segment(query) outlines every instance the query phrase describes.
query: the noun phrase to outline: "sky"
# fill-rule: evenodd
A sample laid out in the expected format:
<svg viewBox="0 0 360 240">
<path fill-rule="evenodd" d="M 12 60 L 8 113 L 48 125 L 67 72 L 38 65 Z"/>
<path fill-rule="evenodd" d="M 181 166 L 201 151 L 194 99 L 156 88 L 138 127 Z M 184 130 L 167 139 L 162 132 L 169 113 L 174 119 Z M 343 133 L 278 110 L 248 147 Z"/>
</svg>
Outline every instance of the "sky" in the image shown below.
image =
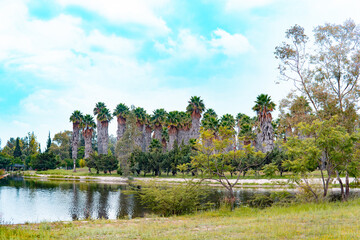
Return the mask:
<svg viewBox="0 0 360 240">
<path fill-rule="evenodd" d="M 212 108 L 220 115 L 227 113 L 235 115 L 240 112 L 253 116 L 252 108 L 257 96 L 262 93 L 269 94 L 276 104 L 289 93 L 293 84 L 279 81 L 278 63 L 274 56 L 275 47 L 285 40 L 285 30 L 296 24 L 303 26 L 310 37 L 314 27 L 328 23 L 340 24 L 350 18 L 360 24 L 360 2 L 354 0 L 183 0 L 45 0 L 0 0 L 0 136 L 2 148 L 10 137 L 22 137 L 33 131 L 44 149 L 49 131 L 52 136 L 58 132 L 72 129 L 69 117 L 74 110 L 79 110 L 85 114 L 91 114 L 96 102 L 102 101 L 112 110 L 120 103 L 143 107 L 149 113 L 158 108 L 164 108 L 168 111 L 184 110 L 191 96 L 201 96 L 207 108 Z M 116 136 L 116 120 L 110 123 L 109 133 Z"/>
</svg>

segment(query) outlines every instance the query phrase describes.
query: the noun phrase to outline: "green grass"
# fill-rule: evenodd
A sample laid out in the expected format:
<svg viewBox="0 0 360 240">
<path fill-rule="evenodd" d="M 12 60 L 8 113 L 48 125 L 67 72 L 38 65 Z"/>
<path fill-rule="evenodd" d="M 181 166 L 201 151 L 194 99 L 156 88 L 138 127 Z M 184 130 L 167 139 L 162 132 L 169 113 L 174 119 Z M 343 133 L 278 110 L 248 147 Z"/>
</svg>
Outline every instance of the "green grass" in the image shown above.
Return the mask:
<svg viewBox="0 0 360 240">
<path fill-rule="evenodd" d="M 156 217 L 130 220 L 101 220 L 79 221 L 67 223 L 46 223 L 11 226 L 0 226 L 0 239 L 127 239 L 357 239 L 360 234 L 360 221 L 358 221 L 360 213 L 360 199 L 343 203 L 339 202 L 333 203 L 316 203 L 301 204 L 284 207 L 276 206 L 262 210 L 243 207 L 230 212 L 223 209 L 215 211 L 199 213 L 185 216 L 165 218 Z"/>
</svg>

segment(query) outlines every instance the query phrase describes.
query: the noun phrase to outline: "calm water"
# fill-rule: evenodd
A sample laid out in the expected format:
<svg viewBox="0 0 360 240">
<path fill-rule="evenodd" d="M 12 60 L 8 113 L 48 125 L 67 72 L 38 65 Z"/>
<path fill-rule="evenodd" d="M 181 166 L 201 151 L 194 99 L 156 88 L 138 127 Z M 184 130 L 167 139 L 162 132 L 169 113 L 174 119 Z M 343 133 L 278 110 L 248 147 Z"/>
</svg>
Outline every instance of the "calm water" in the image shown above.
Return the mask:
<svg viewBox="0 0 360 240">
<path fill-rule="evenodd" d="M 124 194 L 124 190 L 128 189 L 126 185 L 105 184 L 93 183 L 83 183 L 68 181 L 44 181 L 24 179 L 21 177 L 8 177 L 0 180 L 0 223 L 6 223 L 18 224 L 16 223 L 51 221 L 64 221 L 91 218 L 95 219 L 100 218 L 110 219 L 125 218 L 143 217 L 147 211 L 145 207 L 141 205 L 137 197 L 133 195 Z M 239 190 L 235 193 L 240 202 L 245 202 L 253 196 L 256 191 L 252 190 Z M 223 194 L 220 190 L 215 189 L 209 198 L 214 203 L 218 203 Z"/>
</svg>

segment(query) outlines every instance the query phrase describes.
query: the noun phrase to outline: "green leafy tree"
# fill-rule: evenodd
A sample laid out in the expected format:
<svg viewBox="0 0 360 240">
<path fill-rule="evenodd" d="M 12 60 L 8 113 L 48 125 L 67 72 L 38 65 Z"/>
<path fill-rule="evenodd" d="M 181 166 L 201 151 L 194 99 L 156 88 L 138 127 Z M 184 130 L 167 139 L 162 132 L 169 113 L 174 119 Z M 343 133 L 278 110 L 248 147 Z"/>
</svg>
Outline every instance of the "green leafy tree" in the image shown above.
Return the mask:
<svg viewBox="0 0 360 240">
<path fill-rule="evenodd" d="M 13 154 L 14 158 L 19 158 L 23 155 L 22 154 L 20 146 L 20 139 L 19 137 L 17 138 L 16 139 L 15 149 Z"/>
<path fill-rule="evenodd" d="M 315 169 L 321 166 L 325 166 L 320 168 L 321 173 L 322 195 L 325 198 L 328 194 L 329 185 L 335 177 L 340 185 L 341 194 L 343 200 L 347 200 L 350 193 L 350 187 L 349 176 L 356 176 L 359 172 L 360 164 L 358 148 L 359 136 L 357 133 L 349 134 L 344 127 L 337 124 L 338 119 L 335 117 L 328 120 L 321 121 L 316 119 L 312 124 L 300 123 L 299 128 L 301 132 L 305 137 L 302 139 L 295 137 L 288 140 L 285 147 L 290 158 L 282 164 L 293 173 L 292 180 L 298 184 L 303 189 L 312 193 L 315 199 L 319 199 L 318 195 L 310 183 L 310 173 Z M 340 177 L 341 173 L 345 175 L 345 183 Z"/>
<path fill-rule="evenodd" d="M 242 149 L 228 152 L 226 149 L 234 144 L 234 130 L 224 127 L 220 127 L 219 132 L 219 139 L 214 138 L 214 133 L 210 130 L 204 130 L 200 131 L 200 138 L 196 145 L 196 149 L 198 149 L 198 154 L 192 158 L 192 165 L 203 172 L 203 177 L 213 179 L 219 182 L 228 191 L 229 197 L 228 199 L 232 210 L 234 207 L 235 197 L 233 189 L 239 180 L 242 172 L 253 166 L 245 161 L 249 155 L 253 155 L 263 157 L 262 152 L 256 152 L 254 148 L 248 145 Z M 231 181 L 227 174 L 231 171 L 236 171 L 238 175 L 235 181 Z"/>
</svg>

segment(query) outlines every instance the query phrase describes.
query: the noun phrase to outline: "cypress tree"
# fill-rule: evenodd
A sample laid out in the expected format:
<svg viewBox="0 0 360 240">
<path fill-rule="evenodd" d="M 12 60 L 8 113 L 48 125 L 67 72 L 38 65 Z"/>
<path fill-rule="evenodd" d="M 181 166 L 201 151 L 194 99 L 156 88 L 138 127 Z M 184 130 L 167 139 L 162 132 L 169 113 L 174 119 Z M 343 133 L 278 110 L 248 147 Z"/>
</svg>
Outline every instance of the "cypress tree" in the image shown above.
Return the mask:
<svg viewBox="0 0 360 240">
<path fill-rule="evenodd" d="M 21 157 L 22 155 L 21 149 L 20 146 L 20 139 L 18 138 L 17 137 L 16 142 L 15 149 L 13 154 L 14 158 Z"/>
<path fill-rule="evenodd" d="M 47 146 L 45 152 L 48 152 L 50 148 L 52 142 L 50 136 L 50 131 L 49 134 L 47 142 Z"/>
</svg>

